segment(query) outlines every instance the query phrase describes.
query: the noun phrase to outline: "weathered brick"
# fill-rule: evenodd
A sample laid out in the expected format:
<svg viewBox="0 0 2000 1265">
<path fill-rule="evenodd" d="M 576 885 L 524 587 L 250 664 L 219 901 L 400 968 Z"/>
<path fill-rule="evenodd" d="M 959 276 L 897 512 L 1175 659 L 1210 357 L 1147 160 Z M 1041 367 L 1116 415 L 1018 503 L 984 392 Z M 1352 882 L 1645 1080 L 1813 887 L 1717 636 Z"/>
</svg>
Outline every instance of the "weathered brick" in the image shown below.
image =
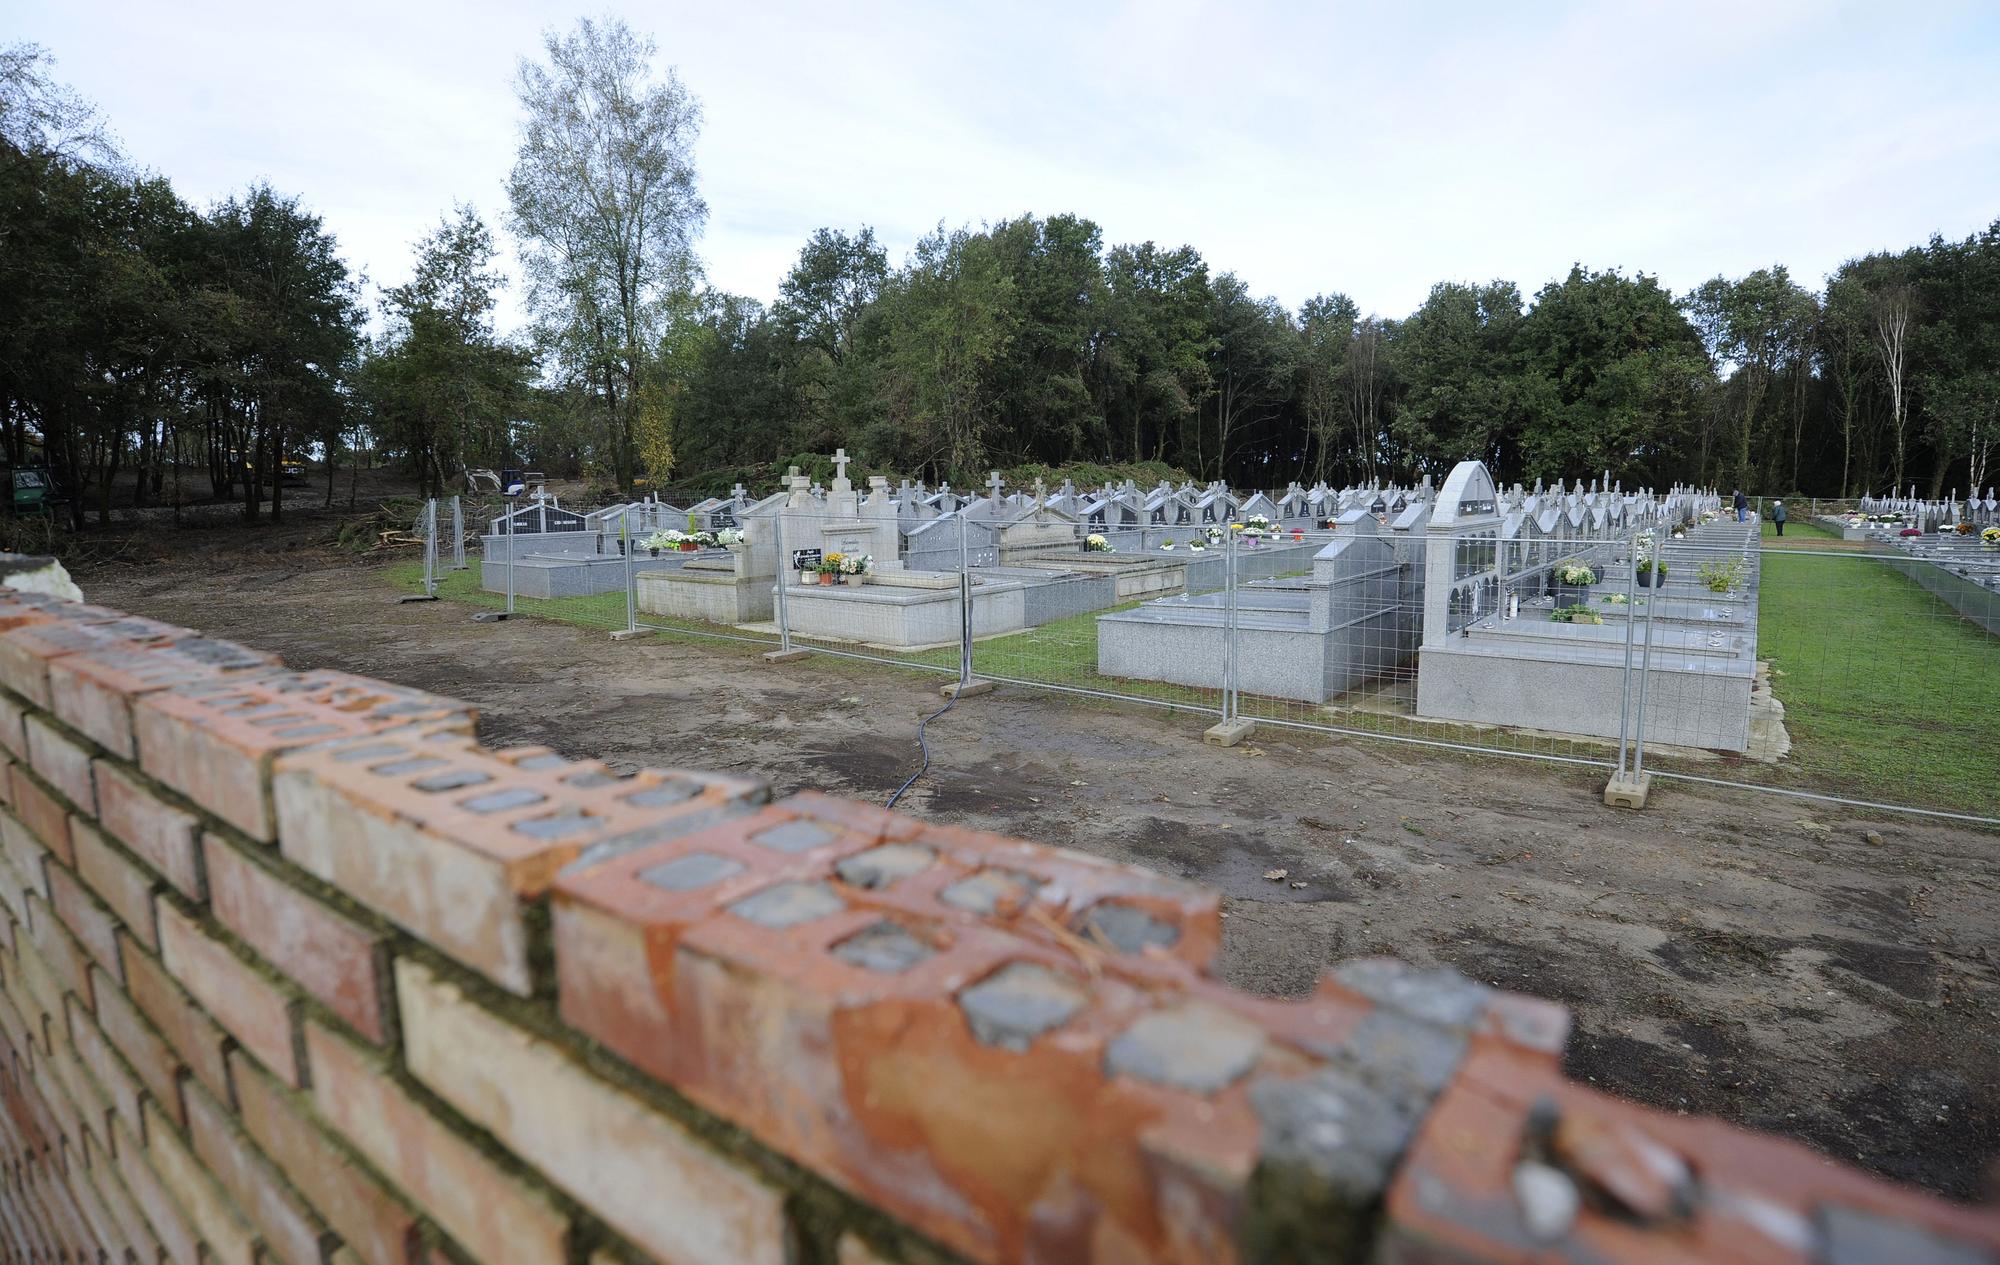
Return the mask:
<svg viewBox="0 0 2000 1265">
<path fill-rule="evenodd" d="M 67 863 L 72 861 L 68 827 L 69 810 L 48 791 L 40 785 L 23 764 L 10 766 L 12 813 L 44 847 Z"/>
<path fill-rule="evenodd" d="M 180 1086 L 181 1059 L 126 994 L 101 973 L 95 982 L 98 992 L 96 1018 L 104 1036 L 152 1096 L 179 1121 L 183 1119 Z M 135 1096 L 122 1107 L 128 1126 L 136 1130 L 139 1126 Z M 90 1045 L 87 1034 L 79 1048 Z M 82 1022 L 74 1026 L 81 1031 Z"/>
<path fill-rule="evenodd" d="M 27 896 L 31 893 L 45 896 L 47 891 L 46 860 L 48 853 L 21 824 L 0 810 L 0 900 L 14 921 L 25 924 L 27 917 Z"/>
<path fill-rule="evenodd" d="M 244 1128 L 329 1225 L 367 1265 L 407 1265 L 412 1260 L 416 1218 L 411 1211 L 350 1159 L 272 1078 L 239 1053 L 230 1057 Z"/>
<path fill-rule="evenodd" d="M 147 1157 L 153 1170 L 187 1216 L 190 1226 L 205 1243 L 212 1257 L 223 1265 L 255 1265 L 255 1234 L 173 1124 L 149 1101 L 145 1104 Z"/>
<path fill-rule="evenodd" d="M 59 730 L 47 719 L 37 714 L 27 717 L 25 725 L 30 764 L 43 780 L 85 813 L 95 813 L 96 804 L 91 767 L 92 756 L 87 748 Z"/>
<path fill-rule="evenodd" d="M 197 1232 L 148 1161 L 136 1133 L 120 1122 L 113 1125 L 113 1162 L 127 1192 L 142 1214 L 148 1226 L 175 1265 L 201 1265 Z"/>
<path fill-rule="evenodd" d="M 316 999 L 378 1045 L 386 1038 L 383 1010 L 384 956 L 381 937 L 290 884 L 216 835 L 204 837 L 204 853 L 212 908 L 216 919 Z"/>
<path fill-rule="evenodd" d="M 119 645 L 89 649 L 50 661 L 48 668 L 52 712 L 61 720 L 125 761 L 137 761 L 131 710 L 133 701 L 140 696 L 181 685 L 207 682 L 229 673 L 267 671 L 279 665 L 276 656 L 228 642 L 190 635 L 159 646 Z"/>
<path fill-rule="evenodd" d="M 386 1065 L 363 1049 L 316 1023 L 307 1023 L 305 1035 L 313 1071 L 314 1099 L 318 1112 L 422 1207 L 478 1260 L 524 1262 L 563 1260 L 567 1220 L 539 1194 L 500 1168 L 423 1109 L 390 1079 Z"/>
<path fill-rule="evenodd" d="M 282 825 L 280 847 L 285 857 L 515 993 L 531 992 L 527 903 L 543 893 L 559 868 L 576 857 L 610 853 L 671 837 L 747 810 L 765 796 L 761 784 L 739 779 L 647 770 L 629 779 L 614 779 L 602 765 L 572 763 L 551 755 L 483 752 L 455 733 L 422 730 L 317 748 L 280 759 L 273 788 Z"/>
<path fill-rule="evenodd" d="M 80 1162 L 72 1167 L 70 1185 L 79 1207 L 110 1262 L 123 1262 L 151 1250 L 150 1240 L 136 1239 L 112 1210 L 111 1205 L 100 1192 L 94 1175 L 84 1170 Z"/>
<path fill-rule="evenodd" d="M 100 1023 L 72 997 L 67 1008 L 68 1035 L 78 1058 L 113 1111 L 128 1123 L 139 1122 L 140 1082 L 126 1065 L 122 1053 L 114 1048 Z M 115 1000 L 107 996 L 99 996 L 100 1013 L 118 1011 L 122 1021 L 129 1025 L 137 1018 L 122 995 Z M 165 1047 L 149 1032 L 140 1037 L 141 1045 L 151 1044 L 141 1056 L 165 1057 Z M 99 981 L 98 988 L 109 987 L 108 982 Z"/>
<path fill-rule="evenodd" d="M 162 959 L 168 971 L 221 1027 L 268 1067 L 296 1084 L 302 1073 L 296 1061 L 294 1041 L 294 1006 L 290 997 L 183 914 L 162 902 L 157 909 Z"/>
<path fill-rule="evenodd" d="M 61 989 L 75 992 L 86 1006 L 94 1006 L 88 955 L 55 915 L 53 909 L 38 896 L 31 894 L 27 897 L 29 940 Z M 48 1008 L 48 1012 L 59 1026 L 62 1022 L 63 1012 L 59 997 Z M 26 948 L 17 943 L 17 952 L 25 961 L 30 955 Z"/>
<path fill-rule="evenodd" d="M 71 830 L 76 869 L 79 876 L 114 913 L 125 929 L 144 945 L 157 953 L 158 944 L 153 898 L 160 884 L 152 871 L 131 859 L 91 824 L 72 817 Z"/>
<path fill-rule="evenodd" d="M 25 719 L 29 710 L 24 704 L 4 694 L 0 694 L 0 746 L 17 759 L 24 760 L 28 758 L 25 731 Z"/>
<path fill-rule="evenodd" d="M 66 867 L 52 864 L 47 867 L 49 899 L 55 913 L 89 955 L 118 979 L 122 974 L 117 948 L 117 922 L 110 911 L 85 887 L 79 878 Z"/>
<path fill-rule="evenodd" d="M 121 940 L 121 958 L 125 967 L 126 989 L 133 1003 L 166 1040 L 180 1062 L 215 1096 L 226 1099 L 229 1093 L 224 1053 L 226 1037 L 212 1019 L 190 1000 L 161 963 L 128 938 Z"/>
<path fill-rule="evenodd" d="M 96 763 L 100 822 L 104 830 L 136 853 L 185 896 L 199 901 L 205 895 L 199 859 L 197 819 L 191 814 L 158 798 L 151 790 L 114 763 L 101 760 Z"/>
<path fill-rule="evenodd" d="M 784 1248 L 783 1196 L 685 1132 L 679 1125 L 588 1073 L 558 1048 L 505 1023 L 465 998 L 458 988 L 408 959 L 399 959 L 396 968 L 406 1059 L 412 1074 L 514 1152 L 530 1159 L 559 1185 L 639 1246 L 667 1261 L 783 1262 Z"/>
<path fill-rule="evenodd" d="M 468 704 L 337 672 L 271 672 L 179 687 L 144 695 L 134 706 L 133 717 L 142 770 L 261 842 L 272 842 L 275 830 L 270 788 L 272 760 L 282 752 L 423 722 L 469 735 L 475 714 Z"/>
<path fill-rule="evenodd" d="M 192 1086 L 186 1091 L 190 1137 L 194 1152 L 237 1207 L 261 1233 L 269 1251 L 284 1265 L 319 1265 L 323 1236 L 311 1213 L 242 1132 L 226 1110 L 202 1089 Z"/>
<path fill-rule="evenodd" d="M 53 621 L 29 624 L 0 632 L 0 683 L 44 711 L 52 709 L 47 666 L 55 659 L 84 651 L 122 645 L 139 646 L 161 644 L 188 634 L 186 630 L 151 620 L 80 606 L 50 609 Z"/>
<path fill-rule="evenodd" d="M 81 1180 L 109 1220 L 117 1245 L 105 1244 L 112 1256 L 108 1265 L 138 1261 L 151 1265 L 160 1259 L 160 1246 L 118 1176 L 106 1150 L 86 1147 L 88 1169 Z"/>
</svg>

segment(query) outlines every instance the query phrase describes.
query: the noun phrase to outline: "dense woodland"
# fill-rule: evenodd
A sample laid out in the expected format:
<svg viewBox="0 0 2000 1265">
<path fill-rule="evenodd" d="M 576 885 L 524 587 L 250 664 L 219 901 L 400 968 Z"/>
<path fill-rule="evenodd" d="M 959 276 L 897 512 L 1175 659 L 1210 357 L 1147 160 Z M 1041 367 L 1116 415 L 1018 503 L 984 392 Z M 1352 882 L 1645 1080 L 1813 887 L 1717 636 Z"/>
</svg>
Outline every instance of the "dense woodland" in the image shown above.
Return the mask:
<svg viewBox="0 0 2000 1265">
<path fill-rule="evenodd" d="M 1989 485 L 2000 434 L 2000 220 L 1973 236 L 1857 255 L 1817 288 L 1776 266 L 1673 294 L 1646 273 L 1579 266 L 1527 295 L 1512 281 L 1440 282 L 1414 313 L 1384 318 L 1331 289 L 1291 311 L 1185 246 L 1107 243 L 1092 221 L 1070 213 L 935 229 L 895 264 L 868 228 L 813 232 L 769 305 L 705 285 L 696 248 L 706 216 L 691 157 L 701 108 L 645 40 L 615 21 L 580 22 L 520 65 L 521 137 L 503 228 L 520 244 L 531 325 L 515 337 L 496 333 L 495 230 L 457 206 L 417 242 L 412 279 L 364 305 L 361 285 L 303 196 L 260 186 L 200 208 L 117 152 L 92 108 L 56 81 L 48 54 L 29 45 L 0 49 L 0 432 L 9 464 L 52 469 L 76 525 L 113 504 L 237 498 L 247 519 L 283 512 L 282 464 L 301 452 L 320 461 L 326 501 L 359 459 L 402 462 L 432 491 L 473 467 L 527 466 L 619 485 L 767 480 L 775 462 L 844 445 L 872 467 L 975 483 L 988 467 L 1152 464 L 1244 485 L 1421 477 L 1479 456 L 1506 482 L 1606 470 L 1629 485 L 1684 481 L 1833 497 L 1914 484 L 1929 493 Z"/>
</svg>

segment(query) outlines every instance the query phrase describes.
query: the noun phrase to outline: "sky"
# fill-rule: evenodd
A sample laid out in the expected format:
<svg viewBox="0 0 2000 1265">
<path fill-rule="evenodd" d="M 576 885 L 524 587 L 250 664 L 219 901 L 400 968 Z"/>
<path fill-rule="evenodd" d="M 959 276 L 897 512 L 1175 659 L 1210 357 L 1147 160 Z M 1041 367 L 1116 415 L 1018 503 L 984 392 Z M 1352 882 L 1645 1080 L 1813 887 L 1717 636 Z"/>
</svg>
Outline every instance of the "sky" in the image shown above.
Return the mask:
<svg viewBox="0 0 2000 1265">
<path fill-rule="evenodd" d="M 359 0 L 338 6 L 143 0 L 14 0 L 0 39 L 39 42 L 58 59 L 53 74 L 99 104 L 129 157 L 202 205 L 264 180 L 321 213 L 350 264 L 380 287 L 408 277 L 412 246 L 456 201 L 472 204 L 498 229 L 518 137 L 515 67 L 581 13 L 614 13 L 647 35 L 703 105 L 696 169 L 711 216 L 698 248 L 711 285 L 768 301 L 814 228 L 872 226 L 895 262 L 930 228 L 1072 212 L 1098 222 L 1108 243 L 1192 244 L 1211 264 L 1293 308 L 1317 292 L 1345 291 L 1367 312 L 1403 316 L 1440 280 L 1514 280 L 1527 296 L 1575 264 L 1653 273 L 1675 292 L 1779 262 L 1813 286 L 1849 256 L 1974 232 L 2000 216 L 2000 3 L 1803 3 L 1792 0 L 1372 5 L 1161 0 L 995 4 L 654 3 L 592 8 L 509 0 Z M 518 293 L 502 307 L 502 327 L 519 321 Z"/>
</svg>

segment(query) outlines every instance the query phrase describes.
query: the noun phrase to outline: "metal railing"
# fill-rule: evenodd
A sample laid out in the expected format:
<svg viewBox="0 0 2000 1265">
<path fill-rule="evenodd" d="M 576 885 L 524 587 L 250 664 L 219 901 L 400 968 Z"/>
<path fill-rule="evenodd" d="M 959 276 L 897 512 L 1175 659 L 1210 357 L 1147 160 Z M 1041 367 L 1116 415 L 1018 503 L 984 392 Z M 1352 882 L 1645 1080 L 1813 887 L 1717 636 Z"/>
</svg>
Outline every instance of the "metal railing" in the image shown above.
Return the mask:
<svg viewBox="0 0 2000 1265">
<path fill-rule="evenodd" d="M 493 514 L 477 562 L 439 574 L 433 549 L 412 583 L 440 596 L 605 630 L 758 644 L 968 681 L 991 680 L 1072 698 L 1131 703 L 1300 730 L 1707 783 L 2000 825 L 2000 547 L 1977 539 L 1883 541 L 1841 548 L 1798 519 L 1782 544 L 1726 513 L 1715 521 L 1542 536 L 1283 527 L 1264 537 L 1204 526 L 1121 531 L 1112 552 L 1094 552 L 1066 533 L 963 520 L 928 526 L 790 511 L 744 524 L 744 535 L 662 546 L 623 521 L 591 540 L 563 532 L 516 533 L 521 515 Z"/>
</svg>

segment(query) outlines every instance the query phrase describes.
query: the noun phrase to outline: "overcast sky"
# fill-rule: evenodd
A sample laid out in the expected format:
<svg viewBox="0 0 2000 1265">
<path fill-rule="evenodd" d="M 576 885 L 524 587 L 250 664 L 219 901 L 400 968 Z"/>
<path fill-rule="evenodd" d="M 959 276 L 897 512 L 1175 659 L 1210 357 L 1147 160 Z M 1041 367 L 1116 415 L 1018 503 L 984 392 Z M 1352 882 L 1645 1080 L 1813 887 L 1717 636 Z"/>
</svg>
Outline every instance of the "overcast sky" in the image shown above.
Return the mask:
<svg viewBox="0 0 2000 1265">
<path fill-rule="evenodd" d="M 696 163 L 712 217 L 699 249 L 713 285 L 767 300 L 813 228 L 873 226 L 895 260 L 928 228 L 1069 211 L 1095 219 L 1109 242 L 1192 243 L 1212 265 L 1293 306 L 1320 290 L 1346 290 L 1367 311 L 1402 316 L 1440 279 L 1514 279 L 1528 295 L 1572 263 L 1655 272 L 1674 290 L 1780 261 L 1812 285 L 1850 254 L 1973 232 L 2000 215 L 2000 3 L 1676 3 L 1343 5 L 1060 1 L 1048 4 L 655 3 L 612 8 L 656 41 L 706 110 Z M 55 74 L 101 105 L 130 156 L 203 205 L 263 178 L 322 213 L 351 263 L 382 285 L 407 276 L 411 244 L 456 200 L 472 202 L 498 228 L 516 139 L 515 62 L 539 51 L 541 30 L 602 9 L 500 0 L 319 5 L 13 0 L 0 39 L 41 42 L 59 59 Z"/>
</svg>

